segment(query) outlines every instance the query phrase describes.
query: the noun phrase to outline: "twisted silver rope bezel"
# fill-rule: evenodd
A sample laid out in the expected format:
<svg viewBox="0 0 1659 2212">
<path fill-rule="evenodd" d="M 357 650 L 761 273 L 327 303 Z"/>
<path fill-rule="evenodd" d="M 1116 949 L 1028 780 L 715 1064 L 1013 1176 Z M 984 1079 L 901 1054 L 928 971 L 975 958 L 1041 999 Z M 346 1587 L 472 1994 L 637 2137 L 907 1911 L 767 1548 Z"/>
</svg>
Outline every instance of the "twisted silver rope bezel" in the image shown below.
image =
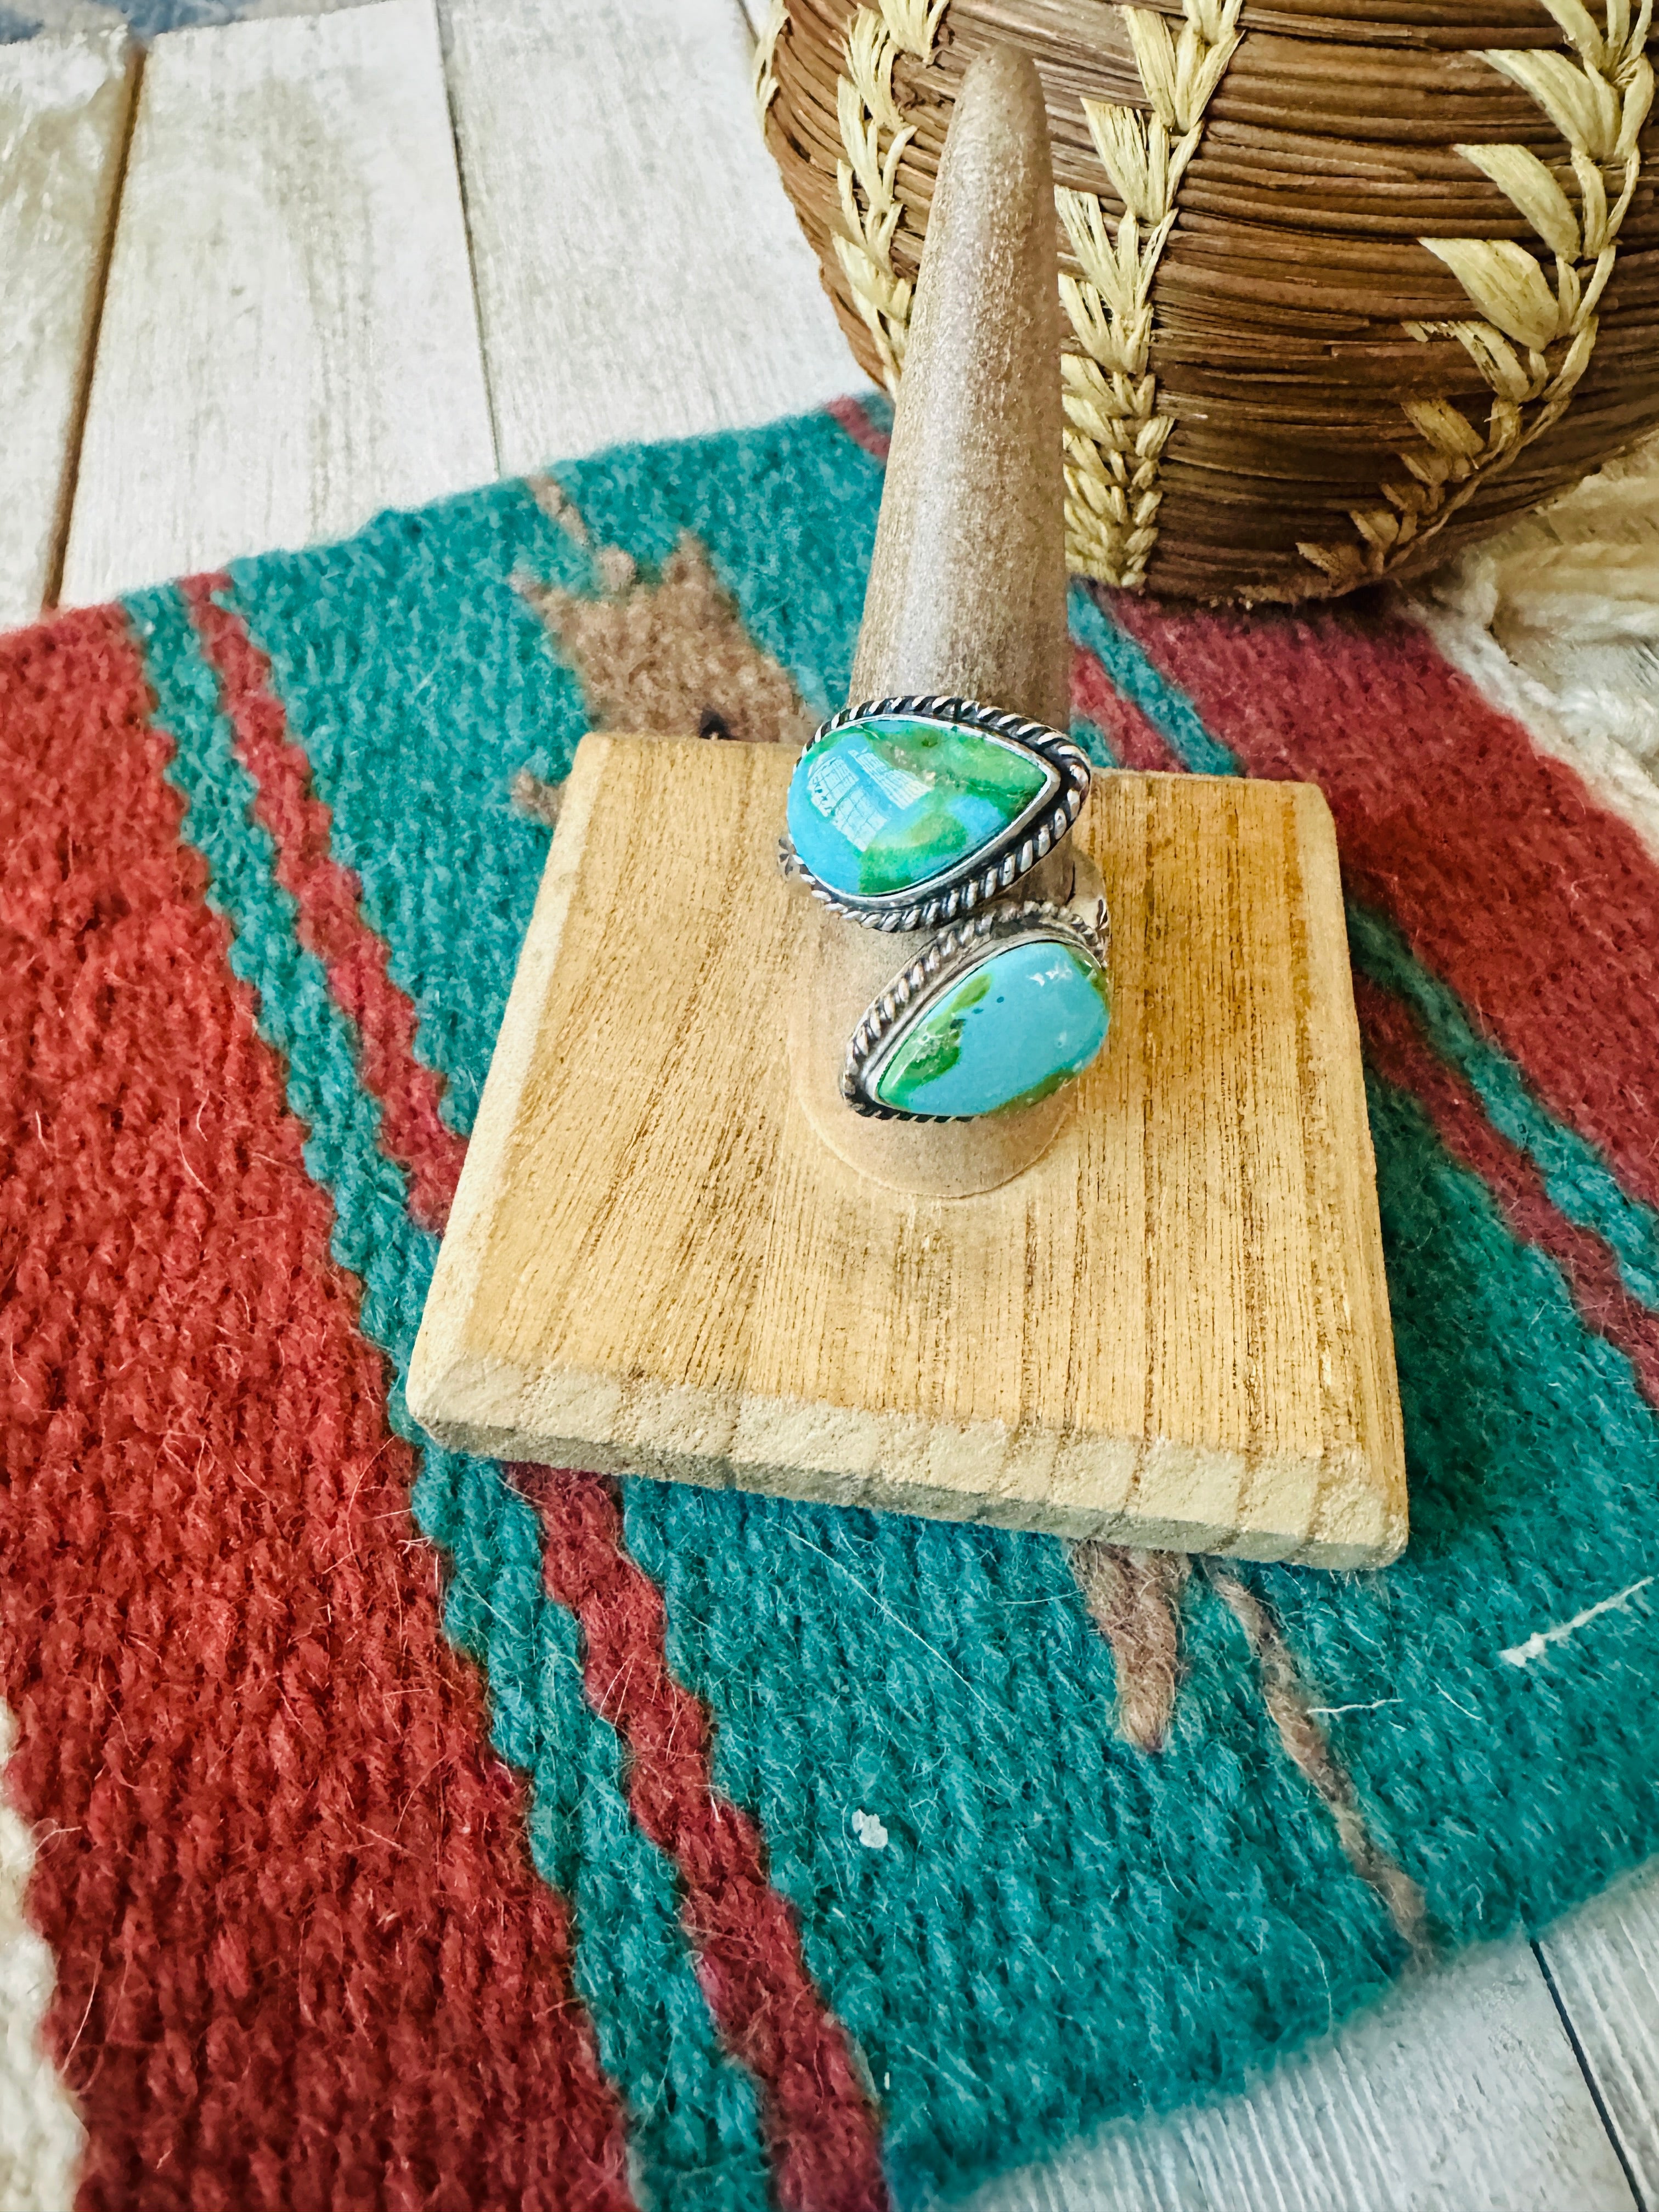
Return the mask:
<svg viewBox="0 0 1659 2212">
<path fill-rule="evenodd" d="M 836 891 L 823 883 L 800 858 L 787 832 L 780 838 L 779 865 L 787 879 L 801 881 L 831 913 L 887 933 L 913 931 L 947 923 L 1006 895 L 1070 833 L 1089 791 L 1092 769 L 1086 755 L 1070 737 L 1035 721 L 953 695 L 896 695 L 847 708 L 819 725 L 806 749 L 854 721 L 882 716 L 936 720 L 992 735 L 1036 755 L 1053 780 L 1009 828 L 924 884 L 897 892 L 865 896 Z"/>
<path fill-rule="evenodd" d="M 927 1124 L 984 1119 L 984 1115 L 916 1115 L 881 1103 L 873 1097 L 875 1073 L 909 1031 L 953 986 L 985 963 L 999 939 L 1054 941 L 1086 952 L 1104 973 L 1109 973 L 1109 927 L 1104 900 L 1098 899 L 1092 923 L 1069 906 L 1035 901 L 991 907 L 937 933 L 918 957 L 894 976 L 866 1009 L 849 1038 L 839 1085 L 843 1100 L 867 1118 Z"/>
</svg>

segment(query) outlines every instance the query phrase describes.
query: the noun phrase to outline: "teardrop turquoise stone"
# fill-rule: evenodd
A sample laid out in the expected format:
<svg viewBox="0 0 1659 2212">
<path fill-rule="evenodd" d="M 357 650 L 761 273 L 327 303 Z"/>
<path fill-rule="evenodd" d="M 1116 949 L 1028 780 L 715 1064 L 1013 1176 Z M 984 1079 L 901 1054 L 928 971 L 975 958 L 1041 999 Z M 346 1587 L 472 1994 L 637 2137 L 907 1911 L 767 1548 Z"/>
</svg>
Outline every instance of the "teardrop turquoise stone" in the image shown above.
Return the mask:
<svg viewBox="0 0 1659 2212">
<path fill-rule="evenodd" d="M 1051 778 L 1042 763 L 1026 750 L 971 729 L 920 718 L 887 716 L 862 718 L 812 744 L 796 767 L 788 793 L 787 823 L 797 854 L 817 880 L 836 893 L 867 896 L 902 894 L 925 884 L 1008 830 L 1043 793 Z"/>
<path fill-rule="evenodd" d="M 975 1116 L 1037 1103 L 1088 1066 L 1105 1041 L 1110 1015 L 1106 975 L 1087 955 L 1055 941 L 1028 939 L 994 952 L 941 998 L 893 1051 L 878 1077 L 875 1096 L 881 1103 L 915 1114 Z"/>
</svg>

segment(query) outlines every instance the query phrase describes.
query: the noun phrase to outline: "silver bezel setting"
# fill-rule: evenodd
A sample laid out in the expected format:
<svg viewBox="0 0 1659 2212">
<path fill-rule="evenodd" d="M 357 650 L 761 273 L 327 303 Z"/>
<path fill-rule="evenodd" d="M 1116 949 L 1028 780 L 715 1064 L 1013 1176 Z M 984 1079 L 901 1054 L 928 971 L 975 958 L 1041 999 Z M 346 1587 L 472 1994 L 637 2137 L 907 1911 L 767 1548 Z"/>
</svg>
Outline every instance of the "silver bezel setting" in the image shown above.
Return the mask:
<svg viewBox="0 0 1659 2212">
<path fill-rule="evenodd" d="M 1044 789 L 1006 830 L 925 882 L 897 892 L 866 896 L 832 890 L 801 860 L 787 831 L 780 841 L 780 867 L 787 879 L 802 881 L 832 913 L 889 933 L 936 927 L 1006 895 L 1071 831 L 1088 793 L 1091 771 L 1087 756 L 1070 738 L 1039 723 L 960 697 L 940 695 L 907 695 L 885 697 L 845 708 L 819 726 L 807 748 L 856 720 L 884 716 L 931 720 L 981 732 L 1031 753 L 1048 773 Z"/>
<path fill-rule="evenodd" d="M 866 1010 L 849 1039 L 840 1083 L 842 1097 L 857 1112 L 870 1118 L 924 1123 L 974 1120 L 983 1116 L 914 1114 L 878 1101 L 874 1092 L 890 1055 L 944 994 L 1009 942 L 1048 941 L 1085 951 L 1103 972 L 1109 971 L 1109 932 L 1105 902 L 1099 898 L 1091 918 L 1073 907 L 1040 901 L 990 907 L 941 931 L 887 986 Z"/>
</svg>

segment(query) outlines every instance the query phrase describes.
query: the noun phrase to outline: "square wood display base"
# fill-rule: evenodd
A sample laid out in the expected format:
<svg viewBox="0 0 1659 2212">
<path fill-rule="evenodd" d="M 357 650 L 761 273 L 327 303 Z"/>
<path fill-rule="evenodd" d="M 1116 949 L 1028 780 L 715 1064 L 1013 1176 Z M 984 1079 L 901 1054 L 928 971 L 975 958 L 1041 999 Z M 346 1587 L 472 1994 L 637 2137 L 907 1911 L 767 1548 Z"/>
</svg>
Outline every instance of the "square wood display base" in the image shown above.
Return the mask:
<svg viewBox="0 0 1659 2212">
<path fill-rule="evenodd" d="M 1036 1165 L 988 1195 L 943 1200 L 895 1194 L 842 1164 L 812 1132 L 793 1096 L 783 1042 L 803 914 L 774 866 L 793 754 L 758 744 L 589 736 L 579 750 L 428 1302 L 408 1382 L 415 1417 L 445 1443 L 507 1459 L 618 1470 L 1126 1542 L 1356 1566 L 1394 1557 L 1407 1533 L 1401 1422 L 1334 833 L 1323 796 L 1306 785 L 1127 775 L 1098 779 L 1078 832 L 1103 872 L 1113 921 L 1113 1030 L 1066 1131 Z"/>
</svg>

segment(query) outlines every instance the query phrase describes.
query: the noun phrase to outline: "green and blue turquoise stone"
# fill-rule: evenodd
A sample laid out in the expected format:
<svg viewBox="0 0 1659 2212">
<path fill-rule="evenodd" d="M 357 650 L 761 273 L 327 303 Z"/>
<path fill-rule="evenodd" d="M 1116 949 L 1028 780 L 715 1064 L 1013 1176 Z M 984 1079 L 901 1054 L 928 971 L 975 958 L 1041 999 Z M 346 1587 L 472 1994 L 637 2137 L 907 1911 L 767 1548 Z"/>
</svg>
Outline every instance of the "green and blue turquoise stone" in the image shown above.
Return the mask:
<svg viewBox="0 0 1659 2212">
<path fill-rule="evenodd" d="M 817 740 L 805 751 L 791 780 L 787 823 L 798 856 L 814 877 L 834 894 L 860 897 L 896 896 L 918 889 L 1007 831 L 1043 794 L 1054 774 L 1030 751 L 976 730 L 923 717 L 865 716 Z"/>
<path fill-rule="evenodd" d="M 1081 1073 L 1094 1059 L 1105 1042 L 1109 1019 L 1109 988 L 1103 970 L 1085 952 L 1052 939 L 1026 939 L 997 950 L 946 992 L 893 1049 L 878 1074 L 873 1095 L 878 1103 L 908 1114 L 969 1118 L 1036 1103 Z"/>
</svg>

